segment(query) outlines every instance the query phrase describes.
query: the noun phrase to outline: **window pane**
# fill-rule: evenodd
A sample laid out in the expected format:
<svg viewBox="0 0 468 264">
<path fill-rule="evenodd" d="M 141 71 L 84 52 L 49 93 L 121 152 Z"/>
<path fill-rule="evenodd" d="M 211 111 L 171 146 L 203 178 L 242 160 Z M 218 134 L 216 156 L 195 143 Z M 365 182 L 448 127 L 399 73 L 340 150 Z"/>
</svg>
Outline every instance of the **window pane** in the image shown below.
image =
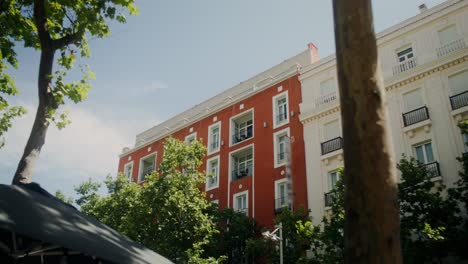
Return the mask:
<svg viewBox="0 0 468 264">
<path fill-rule="evenodd" d="M 434 158 L 432 148 L 432 144 L 430 143 L 428 143 L 423 146 L 425 146 L 426 158 L 426 163 L 429 163 L 434 161 Z"/>
<path fill-rule="evenodd" d="M 421 146 L 417 146 L 416 148 L 415 146 L 416 158 L 416 159 L 422 163 L 425 163 L 425 160 L 423 151 L 423 147 Z"/>
<path fill-rule="evenodd" d="M 417 89 L 415 90 L 414 90 L 405 94 L 404 95 L 405 110 L 408 111 L 409 111 L 422 107 L 424 104 L 422 98 L 421 89 Z"/>
</svg>

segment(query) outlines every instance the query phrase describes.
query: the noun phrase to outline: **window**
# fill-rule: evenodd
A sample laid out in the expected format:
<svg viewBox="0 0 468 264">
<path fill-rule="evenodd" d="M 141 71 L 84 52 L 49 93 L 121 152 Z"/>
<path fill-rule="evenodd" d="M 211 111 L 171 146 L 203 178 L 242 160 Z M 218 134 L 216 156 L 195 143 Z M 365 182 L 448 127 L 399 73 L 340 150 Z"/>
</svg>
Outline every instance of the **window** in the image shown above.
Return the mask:
<svg viewBox="0 0 468 264">
<path fill-rule="evenodd" d="M 287 155 L 289 155 L 290 149 L 289 132 L 289 128 L 287 128 L 282 130 L 275 133 L 274 134 L 274 164 L 275 168 L 283 165 L 286 164 L 287 159 Z"/>
<path fill-rule="evenodd" d="M 140 160 L 140 167 L 138 181 L 139 182 L 143 181 L 146 175 L 151 174 L 156 168 L 156 153 L 154 153 L 144 157 Z"/>
<path fill-rule="evenodd" d="M 219 156 L 217 156 L 207 161 L 207 171 L 206 190 L 210 190 L 218 187 L 219 185 Z"/>
<path fill-rule="evenodd" d="M 414 110 L 423 106 L 424 106 L 421 89 L 415 89 L 403 95 L 403 99 L 405 106 L 404 105 L 405 109 L 406 112 Z"/>
<path fill-rule="evenodd" d="M 330 191 L 334 188 L 339 179 L 339 175 L 338 171 L 332 171 L 328 173 L 329 190 Z"/>
<path fill-rule="evenodd" d="M 337 138 L 341 136 L 341 128 L 339 122 L 339 120 L 334 120 L 334 121 L 324 124 L 323 130 L 324 136 L 323 134 L 324 141 L 326 141 Z"/>
<path fill-rule="evenodd" d="M 427 164 L 435 161 L 433 153 L 432 144 L 431 142 L 427 142 L 416 146 L 414 148 L 416 159 L 423 164 Z"/>
<path fill-rule="evenodd" d="M 288 107 L 288 95 L 287 91 L 284 92 L 279 94 L 273 97 L 273 112 L 274 116 L 273 118 L 274 122 L 274 126 L 275 128 L 278 126 L 283 125 L 289 122 Z"/>
<path fill-rule="evenodd" d="M 133 181 L 132 172 L 133 174 L 133 161 L 128 163 L 127 163 L 124 168 L 124 175 L 129 181 Z"/>
<path fill-rule="evenodd" d="M 458 39 L 460 39 L 459 38 L 455 25 L 452 25 L 448 27 L 439 31 L 438 30 L 438 34 L 441 46 L 448 44 Z"/>
<path fill-rule="evenodd" d="M 290 201 L 288 193 L 288 188 L 287 179 L 283 179 L 275 182 L 275 209 L 280 209 L 284 207 L 285 206 L 290 206 Z"/>
<path fill-rule="evenodd" d="M 208 154 L 212 154 L 218 152 L 220 148 L 220 140 L 221 124 L 219 121 L 218 123 L 211 125 L 208 129 L 209 133 L 208 138 Z"/>
<path fill-rule="evenodd" d="M 414 56 L 412 47 L 409 47 L 397 52 L 398 62 L 401 63 L 409 60 L 413 58 Z"/>
<path fill-rule="evenodd" d="M 232 172 L 231 174 L 232 178 L 231 178 L 233 181 L 244 177 L 251 176 L 252 176 L 253 172 L 253 146 L 249 146 L 247 147 L 235 152 L 236 153 L 231 154 L 231 168 Z"/>
<path fill-rule="evenodd" d="M 189 144 L 195 141 L 196 139 L 196 132 L 193 133 L 185 137 L 185 142 Z"/>
<path fill-rule="evenodd" d="M 251 110 L 231 118 L 231 145 L 234 144 L 244 141 L 253 137 L 253 110 Z"/>
<path fill-rule="evenodd" d="M 457 95 L 467 91 L 468 89 L 468 71 L 464 71 L 448 77 L 449 86 L 453 95 Z"/>
<path fill-rule="evenodd" d="M 234 210 L 240 212 L 245 213 L 243 214 L 248 215 L 248 191 L 246 191 L 234 195 Z"/>
</svg>

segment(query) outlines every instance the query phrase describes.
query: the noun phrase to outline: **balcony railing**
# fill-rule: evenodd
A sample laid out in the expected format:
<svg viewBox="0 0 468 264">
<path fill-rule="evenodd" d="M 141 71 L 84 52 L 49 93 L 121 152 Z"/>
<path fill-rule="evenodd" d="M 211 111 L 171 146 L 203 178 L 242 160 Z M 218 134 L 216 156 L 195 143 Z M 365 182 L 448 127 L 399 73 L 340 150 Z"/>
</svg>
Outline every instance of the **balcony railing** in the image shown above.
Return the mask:
<svg viewBox="0 0 468 264">
<path fill-rule="evenodd" d="M 337 100 L 337 92 L 335 91 L 321 96 L 315 99 L 315 106 L 316 108 L 321 106 Z"/>
<path fill-rule="evenodd" d="M 436 49 L 437 55 L 438 57 L 442 57 L 447 55 L 455 51 L 465 48 L 465 43 L 464 39 L 460 39 L 453 41 L 442 46 Z"/>
<path fill-rule="evenodd" d="M 404 126 L 406 127 L 419 122 L 426 120 L 430 118 L 428 110 L 429 109 L 425 106 L 418 108 L 409 112 L 405 113 L 402 115 L 403 117 Z"/>
<path fill-rule="evenodd" d="M 331 207 L 332 205 L 335 194 L 334 190 L 324 194 L 325 207 Z"/>
<path fill-rule="evenodd" d="M 338 137 L 333 139 L 332 139 L 325 142 L 321 143 L 321 151 L 322 155 L 341 149 L 342 149 L 343 145 L 343 141 L 342 137 Z"/>
<path fill-rule="evenodd" d="M 414 57 L 410 59 L 408 59 L 406 60 L 393 67 L 393 75 L 396 75 L 409 70 L 416 67 L 417 65 L 416 58 Z"/>
<path fill-rule="evenodd" d="M 282 197 L 275 199 L 275 213 L 281 213 L 283 208 L 285 207 L 289 207 L 287 208 L 291 209 L 291 203 L 290 199 L 286 196 L 285 196 L 283 197 Z"/>
<path fill-rule="evenodd" d="M 232 171 L 232 179 L 235 180 L 245 177 L 250 176 L 252 176 L 252 165 L 249 165 L 243 168 L 239 168 Z"/>
<path fill-rule="evenodd" d="M 439 163 L 436 161 L 434 162 L 429 163 L 422 165 L 425 167 L 428 174 L 431 178 L 434 177 L 441 176 Z"/>
<path fill-rule="evenodd" d="M 253 136 L 253 126 L 251 125 L 242 130 L 243 131 L 236 131 L 232 137 L 232 140 L 233 144 L 241 142 L 250 138 Z"/>
<path fill-rule="evenodd" d="M 450 101 L 452 109 L 453 110 L 463 107 L 468 105 L 468 91 L 466 91 L 452 96 L 450 97 Z"/>
</svg>

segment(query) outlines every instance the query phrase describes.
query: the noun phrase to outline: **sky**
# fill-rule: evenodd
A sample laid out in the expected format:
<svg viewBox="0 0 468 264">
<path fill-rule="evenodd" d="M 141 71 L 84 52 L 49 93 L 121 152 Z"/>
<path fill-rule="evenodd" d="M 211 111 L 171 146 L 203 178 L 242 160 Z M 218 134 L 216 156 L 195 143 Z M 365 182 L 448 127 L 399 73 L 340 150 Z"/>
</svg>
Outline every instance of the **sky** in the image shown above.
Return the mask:
<svg viewBox="0 0 468 264">
<path fill-rule="evenodd" d="M 318 0 L 201 0 L 195 1 L 163 0 L 137 1 L 140 15 L 128 17 L 126 24 L 111 23 L 111 36 L 104 39 L 90 39 L 91 57 L 83 60 L 97 74 L 87 100 L 78 104 L 71 103 L 62 108 L 69 111 L 72 124 L 59 131 L 56 127 L 50 126 L 40 158 L 37 162 L 33 179 L 50 192 L 59 190 L 73 196 L 73 188 L 89 178 L 101 181 L 109 174 L 117 175 L 118 155 L 125 146 L 133 147 L 136 134 L 141 132 L 303 51 L 311 41 L 316 45 L 322 58 L 334 53 L 334 43 L 332 1 Z M 27 108 L 28 114 L 14 121 L 13 127 L 6 135 L 6 146 L 0 149 L 0 183 L 9 184 L 16 169 L 31 129 L 37 104 L 37 78 L 39 55 L 37 51 L 17 47 L 19 69 L 12 71 L 21 94 L 10 100 L 11 104 L 20 104 Z M 373 5 L 375 30 L 379 32 L 419 13 L 418 6 L 424 3 L 430 8 L 444 1 L 441 0 L 374 0 Z"/>
</svg>

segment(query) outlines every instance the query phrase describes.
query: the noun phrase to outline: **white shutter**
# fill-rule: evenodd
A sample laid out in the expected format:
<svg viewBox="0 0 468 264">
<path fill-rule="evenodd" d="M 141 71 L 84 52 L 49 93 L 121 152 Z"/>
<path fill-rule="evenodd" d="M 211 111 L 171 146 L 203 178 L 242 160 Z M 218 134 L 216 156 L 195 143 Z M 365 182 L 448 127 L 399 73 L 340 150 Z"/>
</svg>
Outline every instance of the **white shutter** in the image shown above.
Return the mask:
<svg viewBox="0 0 468 264">
<path fill-rule="evenodd" d="M 422 107 L 424 104 L 422 97 L 421 89 L 418 89 L 414 90 L 405 94 L 404 95 L 405 111 L 409 111 Z"/>
<path fill-rule="evenodd" d="M 329 94 L 335 91 L 336 91 L 335 82 L 335 80 L 334 79 L 331 79 L 324 81 L 320 83 L 320 87 L 321 95 L 324 95 Z"/>
<path fill-rule="evenodd" d="M 464 92 L 468 90 L 468 71 L 464 71 L 455 75 L 449 76 L 449 85 L 452 92 L 452 95 L 455 95 Z"/>
<path fill-rule="evenodd" d="M 438 32 L 440 43 L 441 45 L 445 45 L 454 41 L 458 39 L 459 38 L 457 33 L 455 25 L 452 25 Z"/>
<path fill-rule="evenodd" d="M 337 120 L 333 121 L 324 125 L 324 140 L 326 141 L 340 136 L 341 134 L 341 129 L 339 125 L 339 121 Z"/>
</svg>

